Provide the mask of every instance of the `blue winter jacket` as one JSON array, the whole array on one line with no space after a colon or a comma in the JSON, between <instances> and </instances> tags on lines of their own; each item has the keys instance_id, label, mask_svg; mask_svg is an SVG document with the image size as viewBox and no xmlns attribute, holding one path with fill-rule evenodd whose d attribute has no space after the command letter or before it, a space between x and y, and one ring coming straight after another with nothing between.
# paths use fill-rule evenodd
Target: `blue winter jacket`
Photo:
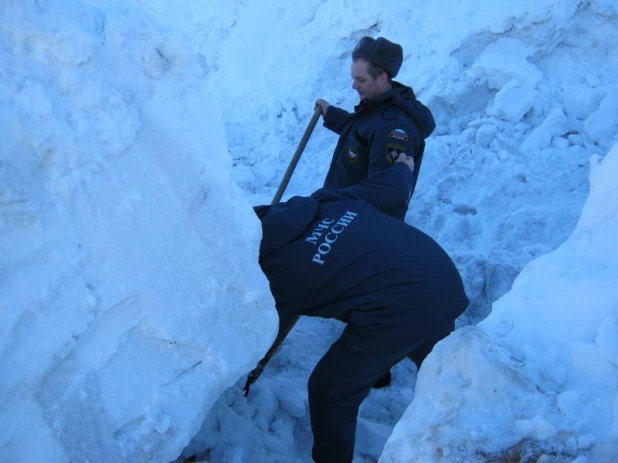
<instances>
[{"instance_id":1,"label":"blue winter jacket","mask_svg":"<svg viewBox=\"0 0 618 463\"><path fill-rule=\"evenodd\" d=\"M359 326L370 324L377 326L386 319L397 319L423 330L430 329L433 323L447 319L453 320L463 312L468 304L460 276L451 259L433 239L396 217L402 204L408 204L415 178L404 163L397 163L387 170L378 172L359 184L339 190L323 188L308 197L296 197L273 206L257 206L256 212L262 221L263 235L260 250L260 264L269 281L281 320L298 315L307 315L338 319Z\"/></svg>"},{"instance_id":2,"label":"blue winter jacket","mask_svg":"<svg viewBox=\"0 0 618 463\"><path fill-rule=\"evenodd\" d=\"M364 101L355 107L355 113L350 113L338 107L330 106L324 118L324 126L340 135L324 185L328 188L344 188L358 183L377 172L389 168L402 152L414 157L415 164L412 187L412 193L416 184L424 153L425 139L435 130L435 122L430 110L417 99L412 89L397 82L393 82L393 88L376 98Z\"/></svg>"}]
</instances>

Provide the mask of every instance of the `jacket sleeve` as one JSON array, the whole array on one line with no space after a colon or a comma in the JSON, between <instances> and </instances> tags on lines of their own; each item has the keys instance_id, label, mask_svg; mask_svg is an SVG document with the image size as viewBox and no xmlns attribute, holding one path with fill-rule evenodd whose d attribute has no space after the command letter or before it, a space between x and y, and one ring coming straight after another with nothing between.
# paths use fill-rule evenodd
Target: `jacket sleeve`
<instances>
[{"instance_id":1,"label":"jacket sleeve","mask_svg":"<svg viewBox=\"0 0 618 463\"><path fill-rule=\"evenodd\" d=\"M362 200L370 204L380 211L397 218L403 219L401 212L407 210L414 184L414 175L407 165L403 163L397 163L387 169L375 173L359 184L339 190L339 194L350 199Z\"/></svg>"},{"instance_id":2,"label":"jacket sleeve","mask_svg":"<svg viewBox=\"0 0 618 463\"><path fill-rule=\"evenodd\" d=\"M340 108L331 105L328 109L326 114L324 118L324 127L340 135L348 119L351 114L348 112Z\"/></svg>"},{"instance_id":3,"label":"jacket sleeve","mask_svg":"<svg viewBox=\"0 0 618 463\"><path fill-rule=\"evenodd\" d=\"M417 128L411 120L407 119L387 123L383 122L373 130L368 141L369 158L368 169L368 176L390 167L401 153L412 156L416 163L422 141Z\"/></svg>"}]
</instances>

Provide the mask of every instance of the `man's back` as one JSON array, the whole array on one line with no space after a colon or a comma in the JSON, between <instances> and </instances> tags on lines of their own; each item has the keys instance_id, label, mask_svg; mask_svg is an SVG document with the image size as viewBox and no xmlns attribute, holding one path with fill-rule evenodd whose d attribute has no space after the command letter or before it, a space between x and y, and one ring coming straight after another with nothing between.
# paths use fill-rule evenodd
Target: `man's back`
<instances>
[{"instance_id":1,"label":"man's back","mask_svg":"<svg viewBox=\"0 0 618 463\"><path fill-rule=\"evenodd\" d=\"M269 279L279 310L289 315L309 315L346 320L352 310L361 310L365 312L387 306L391 297L399 298L398 288L404 285L414 285L416 289L431 293L448 291L454 295L454 309L465 308L463 285L458 272L448 255L431 237L398 219L378 211L375 207L362 200L342 198L322 202L314 198L317 208L309 202L298 202L295 208L304 207L315 210L315 214L300 233L279 250L261 260L261 265ZM277 212L274 206L270 213Z\"/></svg>"}]
</instances>

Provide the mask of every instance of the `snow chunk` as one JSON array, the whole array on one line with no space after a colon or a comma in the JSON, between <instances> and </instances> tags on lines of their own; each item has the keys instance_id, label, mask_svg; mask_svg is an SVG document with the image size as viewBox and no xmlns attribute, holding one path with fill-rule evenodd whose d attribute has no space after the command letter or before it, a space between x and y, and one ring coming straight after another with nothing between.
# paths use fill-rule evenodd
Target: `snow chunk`
<instances>
[{"instance_id":1,"label":"snow chunk","mask_svg":"<svg viewBox=\"0 0 618 463\"><path fill-rule=\"evenodd\" d=\"M603 96L602 92L598 89L592 88L588 86L570 84L563 87L562 95L565 113L570 118L577 120L584 120L598 108Z\"/></svg>"},{"instance_id":2,"label":"snow chunk","mask_svg":"<svg viewBox=\"0 0 618 463\"><path fill-rule=\"evenodd\" d=\"M567 133L568 129L567 119L562 110L558 108L553 110L538 128L535 129L524 141L520 147L520 151L525 152L537 149L542 149L550 146L554 137L558 137Z\"/></svg>"},{"instance_id":3,"label":"snow chunk","mask_svg":"<svg viewBox=\"0 0 618 463\"><path fill-rule=\"evenodd\" d=\"M607 360L615 366L618 367L618 325L615 318L609 317L602 322L603 323L599 329L599 332L595 340L597 345Z\"/></svg>"},{"instance_id":4,"label":"snow chunk","mask_svg":"<svg viewBox=\"0 0 618 463\"><path fill-rule=\"evenodd\" d=\"M602 101L598 109L586 119L584 126L593 141L599 144L612 143L618 141L618 87L613 87Z\"/></svg>"},{"instance_id":5,"label":"snow chunk","mask_svg":"<svg viewBox=\"0 0 618 463\"><path fill-rule=\"evenodd\" d=\"M473 75L482 80L486 80L491 89L501 89L511 82L516 81L523 86L534 88L539 83L542 78L542 72L533 64L523 57L512 54L495 52L485 52L479 56L477 60L471 68Z\"/></svg>"},{"instance_id":6,"label":"snow chunk","mask_svg":"<svg viewBox=\"0 0 618 463\"><path fill-rule=\"evenodd\" d=\"M614 0L593 0L590 2L590 6L593 11L598 14L606 17L610 17L618 14L618 6Z\"/></svg>"},{"instance_id":7,"label":"snow chunk","mask_svg":"<svg viewBox=\"0 0 618 463\"><path fill-rule=\"evenodd\" d=\"M48 46L49 51L60 64L74 65L75 66L82 65L93 59L100 46L96 39L92 36L84 31L79 29L69 23L66 27L52 37Z\"/></svg>"},{"instance_id":8,"label":"snow chunk","mask_svg":"<svg viewBox=\"0 0 618 463\"><path fill-rule=\"evenodd\" d=\"M492 106L487 109L487 114L491 116L512 122L518 122L530 111L537 99L538 95L534 88L527 85L522 85L518 80L512 80L501 89L496 95Z\"/></svg>"},{"instance_id":9,"label":"snow chunk","mask_svg":"<svg viewBox=\"0 0 618 463\"><path fill-rule=\"evenodd\" d=\"M495 137L497 133L497 129L494 125L488 124L484 124L477 130L476 135L476 144L481 147L487 148L491 142Z\"/></svg>"}]
</instances>

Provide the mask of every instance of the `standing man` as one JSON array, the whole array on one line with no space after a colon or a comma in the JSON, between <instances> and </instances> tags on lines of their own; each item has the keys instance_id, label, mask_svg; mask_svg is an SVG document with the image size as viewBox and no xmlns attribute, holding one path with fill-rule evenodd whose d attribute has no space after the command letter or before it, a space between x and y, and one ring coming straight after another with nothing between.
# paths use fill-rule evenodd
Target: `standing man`
<instances>
[{"instance_id":1,"label":"standing man","mask_svg":"<svg viewBox=\"0 0 618 463\"><path fill-rule=\"evenodd\" d=\"M332 105L321 98L315 104L321 108L325 127L340 135L324 185L328 188L343 188L357 184L374 173L389 168L402 152L413 158L415 167L413 175L412 193L415 187L422 160L426 138L435 130L435 123L430 110L417 100L412 88L392 80L398 73L403 61L403 51L401 46L384 38L363 37L353 49L351 71L353 81L352 88L358 92L361 99L353 114ZM407 204L397 215L403 219L407 210Z\"/></svg>"},{"instance_id":2,"label":"standing man","mask_svg":"<svg viewBox=\"0 0 618 463\"><path fill-rule=\"evenodd\" d=\"M414 164L411 157L402 154L394 166L371 176L360 184L339 190L323 188L308 197L294 197L285 202L270 206L257 206L255 210L262 223L263 235L260 247L259 262L270 283L280 321L279 333L286 333L299 315L339 319L347 325L340 337L320 360L310 376L308 390L311 425L314 437L313 458L318 463L352 463L358 410L373 385L407 355L419 366L437 342L454 331L456 318L463 313L469 302L459 273L449 256L433 239L398 218L399 210L408 204L414 182Z\"/></svg>"}]
</instances>

